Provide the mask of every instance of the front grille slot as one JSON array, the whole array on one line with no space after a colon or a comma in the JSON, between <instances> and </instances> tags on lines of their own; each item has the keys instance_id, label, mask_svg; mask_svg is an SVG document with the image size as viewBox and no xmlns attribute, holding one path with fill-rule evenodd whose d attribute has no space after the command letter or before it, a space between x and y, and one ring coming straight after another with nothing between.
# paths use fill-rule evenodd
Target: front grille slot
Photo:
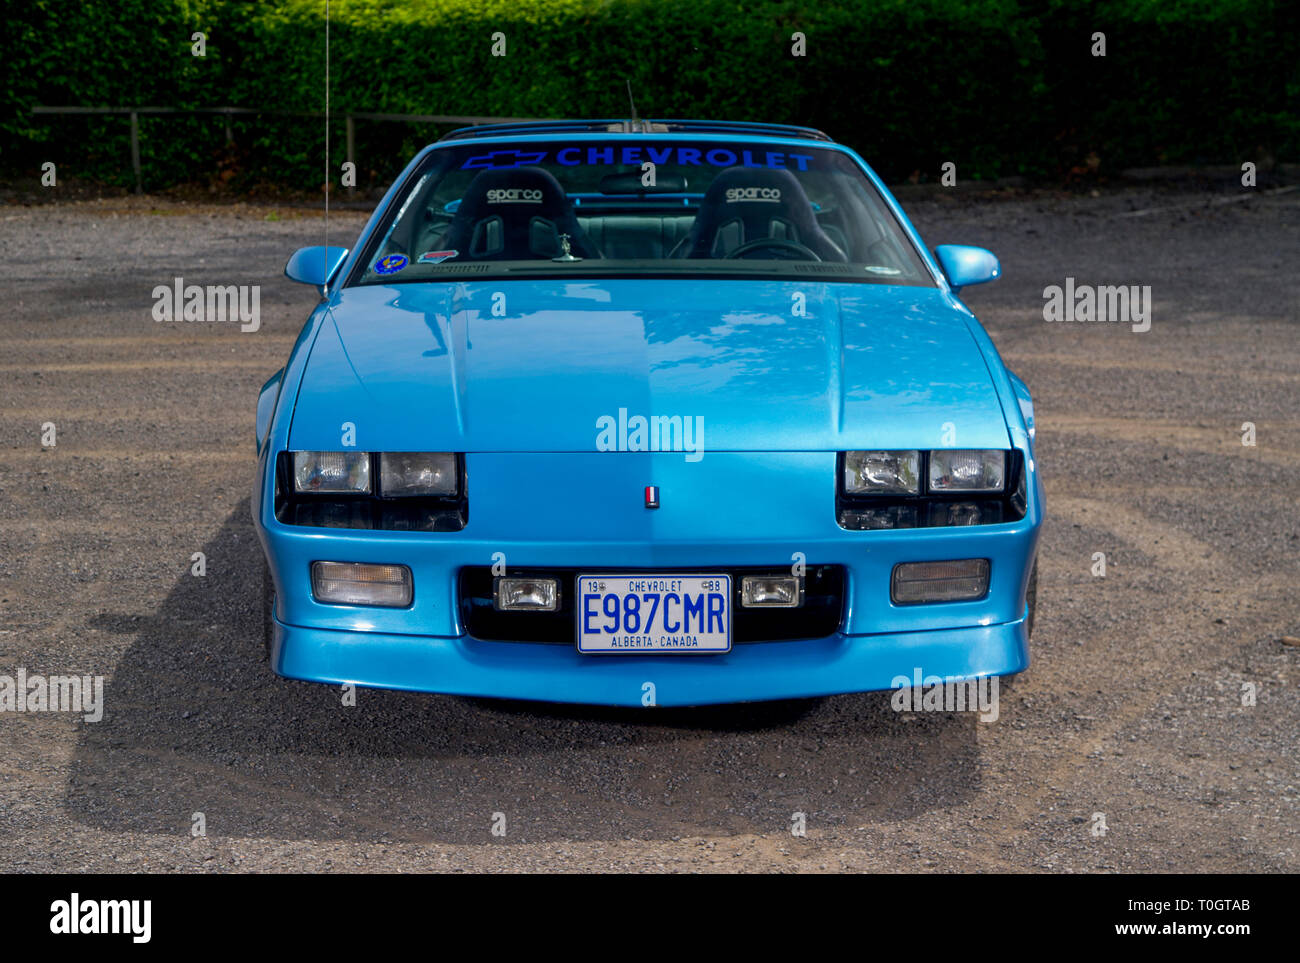
<instances>
[{"instance_id":1,"label":"front grille slot","mask_svg":"<svg viewBox=\"0 0 1300 963\"><path fill-rule=\"evenodd\" d=\"M497 612L493 606L493 576L490 566L464 567L459 576L458 594L463 624L470 637L481 640L575 645L575 580L579 574L638 575L707 574L729 574L732 578L733 643L742 644L820 638L834 634L841 626L844 604L844 568L837 565L808 565L806 569L804 605L796 609L742 607L740 600L742 575L790 575L790 568L758 567L700 566L688 569L629 569L594 565L581 568L513 568L507 573L513 577L548 577L560 580L561 606L557 612Z\"/></svg>"}]
</instances>

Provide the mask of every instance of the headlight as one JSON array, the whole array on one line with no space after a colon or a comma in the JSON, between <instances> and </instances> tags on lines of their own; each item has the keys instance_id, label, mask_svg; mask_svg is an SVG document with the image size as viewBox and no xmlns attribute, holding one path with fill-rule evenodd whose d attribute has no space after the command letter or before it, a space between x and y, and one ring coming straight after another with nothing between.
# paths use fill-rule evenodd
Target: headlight
<instances>
[{"instance_id":1,"label":"headlight","mask_svg":"<svg viewBox=\"0 0 1300 963\"><path fill-rule=\"evenodd\" d=\"M457 495L459 476L457 458L454 453L385 453L380 455L380 488L383 496L434 495Z\"/></svg>"},{"instance_id":2,"label":"headlight","mask_svg":"<svg viewBox=\"0 0 1300 963\"><path fill-rule=\"evenodd\" d=\"M920 451L847 451L844 457L843 486L846 494L917 494L919 490L919 475Z\"/></svg>"},{"instance_id":3,"label":"headlight","mask_svg":"<svg viewBox=\"0 0 1300 963\"><path fill-rule=\"evenodd\" d=\"M891 577L891 599L896 604L928 603L977 600L984 597L988 590L990 564L988 559L962 559L962 560L904 563L895 566Z\"/></svg>"},{"instance_id":4,"label":"headlight","mask_svg":"<svg viewBox=\"0 0 1300 963\"><path fill-rule=\"evenodd\" d=\"M368 493L372 490L370 474L370 455L363 452L324 452L301 451L293 453L294 491L304 493Z\"/></svg>"},{"instance_id":5,"label":"headlight","mask_svg":"<svg viewBox=\"0 0 1300 963\"><path fill-rule=\"evenodd\" d=\"M931 492L998 492L1003 489L1005 480L1006 452L1001 450L933 450L929 457L928 487Z\"/></svg>"},{"instance_id":6,"label":"headlight","mask_svg":"<svg viewBox=\"0 0 1300 963\"><path fill-rule=\"evenodd\" d=\"M391 607L408 607L412 600L412 579L410 569L403 565L354 563L317 561L311 564L312 592L317 601L331 604L364 605Z\"/></svg>"},{"instance_id":7,"label":"headlight","mask_svg":"<svg viewBox=\"0 0 1300 963\"><path fill-rule=\"evenodd\" d=\"M494 607L500 611L558 611L560 603L560 595L558 581L552 578L510 578L503 577L495 579L494 594Z\"/></svg>"},{"instance_id":8,"label":"headlight","mask_svg":"<svg viewBox=\"0 0 1300 963\"><path fill-rule=\"evenodd\" d=\"M852 530L876 530L918 527L918 513L916 505L883 505L879 507L858 507L842 509L838 516L840 527Z\"/></svg>"},{"instance_id":9,"label":"headlight","mask_svg":"<svg viewBox=\"0 0 1300 963\"><path fill-rule=\"evenodd\" d=\"M792 608L799 607L803 598L800 576L743 576L742 581L742 605L748 608L755 607L771 607Z\"/></svg>"}]
</instances>

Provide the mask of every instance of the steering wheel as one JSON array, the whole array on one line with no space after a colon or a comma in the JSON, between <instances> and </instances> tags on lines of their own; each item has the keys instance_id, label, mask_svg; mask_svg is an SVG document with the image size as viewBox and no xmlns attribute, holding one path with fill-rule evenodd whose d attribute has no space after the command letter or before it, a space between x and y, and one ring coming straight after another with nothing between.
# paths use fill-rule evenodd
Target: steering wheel
<instances>
[{"instance_id":1,"label":"steering wheel","mask_svg":"<svg viewBox=\"0 0 1300 963\"><path fill-rule=\"evenodd\" d=\"M775 238L760 238L740 245L726 255L724 259L732 259L739 258L750 252L766 248L781 249L794 252L801 255L806 259L821 262L822 258L815 252L803 244L791 240Z\"/></svg>"}]
</instances>

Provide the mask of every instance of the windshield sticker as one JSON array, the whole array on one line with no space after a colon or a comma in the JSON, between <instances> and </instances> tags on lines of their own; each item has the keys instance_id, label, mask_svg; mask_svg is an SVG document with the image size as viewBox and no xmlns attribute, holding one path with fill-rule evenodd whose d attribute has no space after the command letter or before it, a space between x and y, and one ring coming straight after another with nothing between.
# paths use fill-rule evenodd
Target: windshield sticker
<instances>
[{"instance_id":1,"label":"windshield sticker","mask_svg":"<svg viewBox=\"0 0 1300 963\"><path fill-rule=\"evenodd\" d=\"M376 261L373 266L374 273L383 275L394 274L400 271L406 267L408 263L407 256L400 254L391 254Z\"/></svg>"},{"instance_id":2,"label":"windshield sticker","mask_svg":"<svg viewBox=\"0 0 1300 963\"><path fill-rule=\"evenodd\" d=\"M461 169L505 169L540 164L546 157L549 151L523 151L509 149L488 152L487 154L470 157L461 165Z\"/></svg>"},{"instance_id":3,"label":"windshield sticker","mask_svg":"<svg viewBox=\"0 0 1300 963\"><path fill-rule=\"evenodd\" d=\"M742 167L761 169L787 169L807 171L814 155L778 151L736 150L720 147L707 150L681 146L638 145L567 147L552 151L498 150L468 157L461 165L462 170L485 169L505 169L542 164L548 160L563 167L594 166L638 166L647 161L657 165L706 166L718 168Z\"/></svg>"},{"instance_id":4,"label":"windshield sticker","mask_svg":"<svg viewBox=\"0 0 1300 963\"><path fill-rule=\"evenodd\" d=\"M418 263L423 264L437 264L448 259L455 258L458 254L458 250L450 250L430 251L420 255L418 259Z\"/></svg>"}]
</instances>

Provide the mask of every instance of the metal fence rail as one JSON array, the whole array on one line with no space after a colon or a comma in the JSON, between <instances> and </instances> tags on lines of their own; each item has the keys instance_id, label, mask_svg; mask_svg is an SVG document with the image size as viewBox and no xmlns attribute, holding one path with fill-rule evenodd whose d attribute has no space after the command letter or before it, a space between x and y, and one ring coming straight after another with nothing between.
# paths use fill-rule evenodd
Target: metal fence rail
<instances>
[{"instance_id":1,"label":"metal fence rail","mask_svg":"<svg viewBox=\"0 0 1300 963\"><path fill-rule=\"evenodd\" d=\"M147 107L34 106L30 109L33 115L128 115L130 122L130 145L132 166L135 182L135 193L143 194L143 184L139 144L140 139L138 119L140 115L199 114L224 115L226 142L233 143L233 130L231 121L234 116L262 115L313 118L326 117L325 111L291 111L272 109L225 107L193 108ZM412 123L455 124L466 126L476 126L484 124L529 122L537 118L469 116L372 112L343 112L346 132L346 161L355 163L355 119Z\"/></svg>"}]
</instances>

